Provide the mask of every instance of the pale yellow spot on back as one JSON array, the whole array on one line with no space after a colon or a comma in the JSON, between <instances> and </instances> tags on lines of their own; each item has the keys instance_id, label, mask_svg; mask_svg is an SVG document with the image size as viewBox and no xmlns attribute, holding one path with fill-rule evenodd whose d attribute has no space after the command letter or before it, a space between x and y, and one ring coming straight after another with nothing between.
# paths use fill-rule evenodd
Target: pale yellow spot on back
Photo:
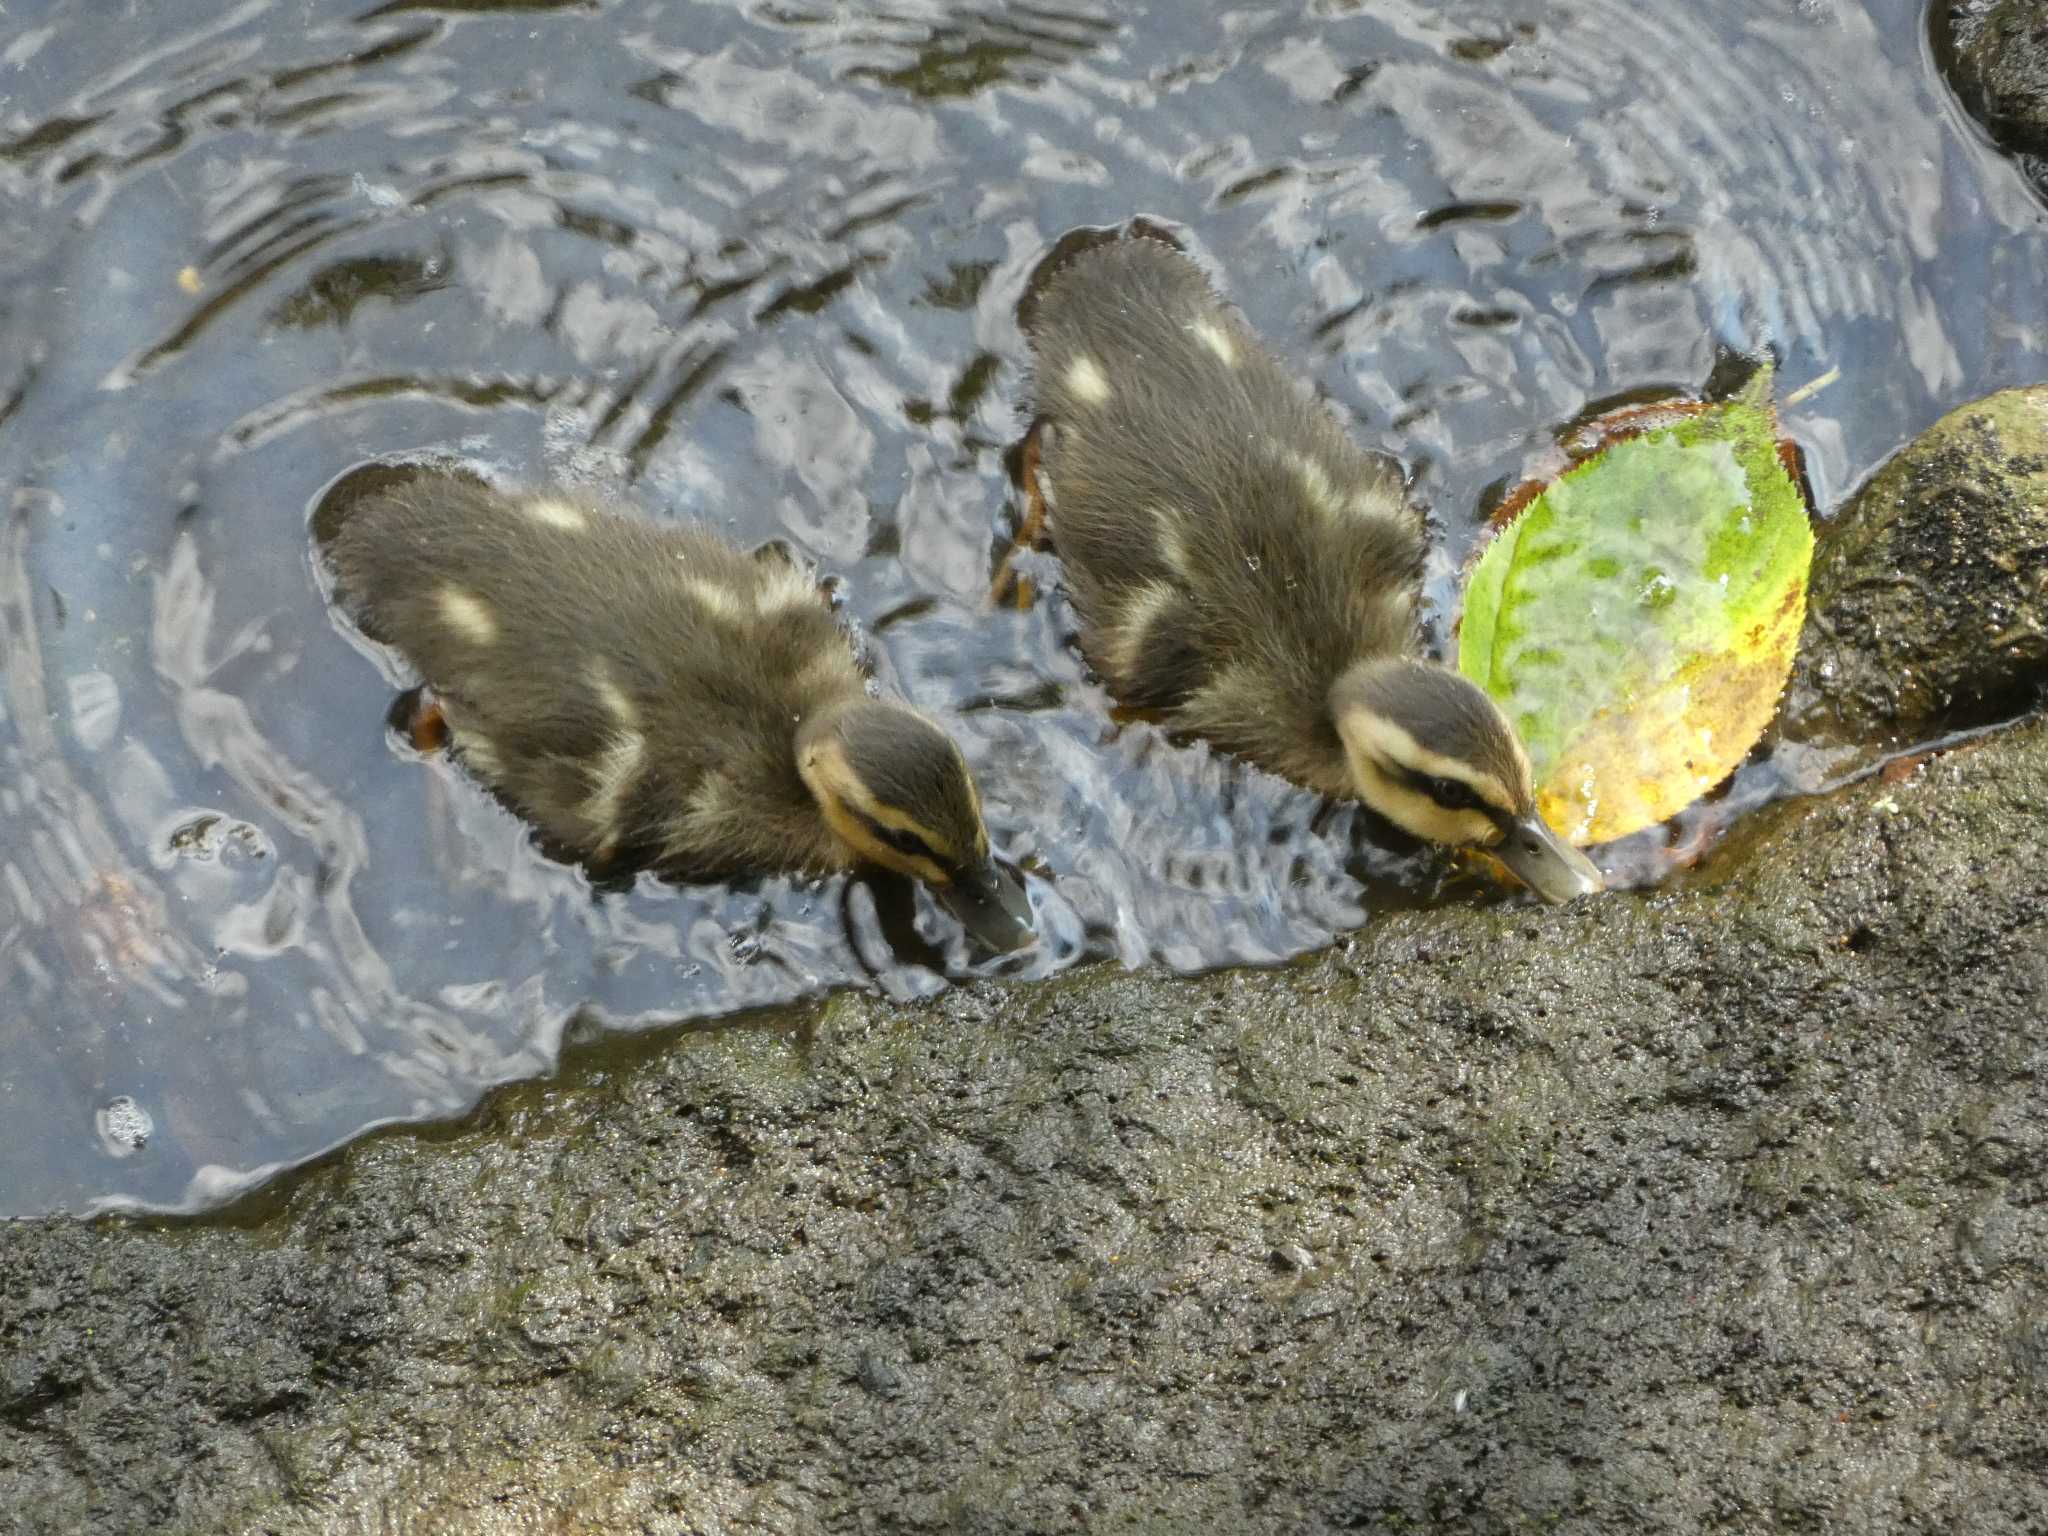
<instances>
[{"instance_id":1,"label":"pale yellow spot on back","mask_svg":"<svg viewBox=\"0 0 2048 1536\"><path fill-rule=\"evenodd\" d=\"M607 663L601 657L592 661L589 673L590 684L599 701L620 727L627 729L637 728L639 722L639 712L633 701L616 682Z\"/></svg>"},{"instance_id":2,"label":"pale yellow spot on back","mask_svg":"<svg viewBox=\"0 0 2048 1536\"><path fill-rule=\"evenodd\" d=\"M766 576L755 595L755 609L764 616L786 610L797 610L821 604L817 587L808 574L793 567L784 566L776 569Z\"/></svg>"},{"instance_id":3,"label":"pale yellow spot on back","mask_svg":"<svg viewBox=\"0 0 2048 1536\"><path fill-rule=\"evenodd\" d=\"M704 777L690 794L684 818L693 818L707 826L715 826L727 819L732 807L733 796L729 782L723 774L711 774Z\"/></svg>"},{"instance_id":4,"label":"pale yellow spot on back","mask_svg":"<svg viewBox=\"0 0 2048 1536\"><path fill-rule=\"evenodd\" d=\"M591 776L593 788L584 805L586 819L605 847L613 846L622 830L619 824L622 802L643 762L645 739L637 730L625 729L616 735L592 767Z\"/></svg>"},{"instance_id":5,"label":"pale yellow spot on back","mask_svg":"<svg viewBox=\"0 0 2048 1536\"><path fill-rule=\"evenodd\" d=\"M1271 674L1259 666L1239 663L1220 667L1190 700L1191 709L1202 713L1205 718L1224 719L1261 713L1272 692Z\"/></svg>"},{"instance_id":6,"label":"pale yellow spot on back","mask_svg":"<svg viewBox=\"0 0 2048 1536\"><path fill-rule=\"evenodd\" d=\"M455 746L466 765L478 776L488 781L500 781L504 774L503 762L494 743L487 738L472 731L457 731L454 735Z\"/></svg>"},{"instance_id":7,"label":"pale yellow spot on back","mask_svg":"<svg viewBox=\"0 0 2048 1536\"><path fill-rule=\"evenodd\" d=\"M1193 569L1180 514L1172 507L1163 505L1154 509L1157 544L1161 558L1168 567L1177 574L1187 576Z\"/></svg>"},{"instance_id":8,"label":"pale yellow spot on back","mask_svg":"<svg viewBox=\"0 0 2048 1536\"><path fill-rule=\"evenodd\" d=\"M850 651L836 645L833 649L819 655L805 663L794 678L794 689L800 695L815 693L834 693L860 690L862 681L860 672Z\"/></svg>"},{"instance_id":9,"label":"pale yellow spot on back","mask_svg":"<svg viewBox=\"0 0 2048 1536\"><path fill-rule=\"evenodd\" d=\"M1151 627L1161 612L1171 605L1180 593L1170 583L1155 581L1138 587L1124 601L1107 659L1116 679L1126 681L1136 676L1143 658Z\"/></svg>"},{"instance_id":10,"label":"pale yellow spot on back","mask_svg":"<svg viewBox=\"0 0 2048 1536\"><path fill-rule=\"evenodd\" d=\"M1388 621L1403 629L1412 631L1415 624L1415 614L1417 594L1409 590L1398 588L1384 592L1369 600L1377 605Z\"/></svg>"},{"instance_id":11,"label":"pale yellow spot on back","mask_svg":"<svg viewBox=\"0 0 2048 1536\"><path fill-rule=\"evenodd\" d=\"M488 605L476 595L460 587L450 584L442 586L437 595L438 608L445 623L460 636L475 645L486 646L496 643L499 632L497 618Z\"/></svg>"},{"instance_id":12,"label":"pale yellow spot on back","mask_svg":"<svg viewBox=\"0 0 2048 1536\"><path fill-rule=\"evenodd\" d=\"M1066 384L1073 394L1086 403L1099 404L1109 400L1111 388L1107 377L1099 365L1090 357L1080 356L1071 363L1066 376Z\"/></svg>"},{"instance_id":13,"label":"pale yellow spot on back","mask_svg":"<svg viewBox=\"0 0 2048 1536\"><path fill-rule=\"evenodd\" d=\"M1220 359L1227 367L1234 367L1238 361L1234 344L1224 328L1212 321L1204 319L1194 322L1189 328L1198 340Z\"/></svg>"},{"instance_id":14,"label":"pale yellow spot on back","mask_svg":"<svg viewBox=\"0 0 2048 1536\"><path fill-rule=\"evenodd\" d=\"M1328 518L1338 515L1341 509L1331 478L1320 462L1306 455L1297 453L1290 456L1290 465L1307 499L1316 510Z\"/></svg>"},{"instance_id":15,"label":"pale yellow spot on back","mask_svg":"<svg viewBox=\"0 0 2048 1536\"><path fill-rule=\"evenodd\" d=\"M730 784L724 775L714 773L704 776L692 790L684 806L667 819L664 831L664 842L671 853L696 854L731 838L721 838L722 830L743 824L743 818L738 817Z\"/></svg>"},{"instance_id":16,"label":"pale yellow spot on back","mask_svg":"<svg viewBox=\"0 0 2048 1536\"><path fill-rule=\"evenodd\" d=\"M588 518L584 511L573 504L556 498L539 497L526 500L524 509L529 517L537 523L565 531L580 532L588 529Z\"/></svg>"},{"instance_id":17,"label":"pale yellow spot on back","mask_svg":"<svg viewBox=\"0 0 2048 1536\"><path fill-rule=\"evenodd\" d=\"M748 616L748 609L732 591L713 582L693 577L685 577L681 583L682 590L712 617L728 622L740 622Z\"/></svg>"},{"instance_id":18,"label":"pale yellow spot on back","mask_svg":"<svg viewBox=\"0 0 2048 1536\"><path fill-rule=\"evenodd\" d=\"M1413 522L1413 516L1399 495L1383 489L1364 489L1353 492L1344 505L1352 517L1364 520L1377 520L1408 524Z\"/></svg>"}]
</instances>

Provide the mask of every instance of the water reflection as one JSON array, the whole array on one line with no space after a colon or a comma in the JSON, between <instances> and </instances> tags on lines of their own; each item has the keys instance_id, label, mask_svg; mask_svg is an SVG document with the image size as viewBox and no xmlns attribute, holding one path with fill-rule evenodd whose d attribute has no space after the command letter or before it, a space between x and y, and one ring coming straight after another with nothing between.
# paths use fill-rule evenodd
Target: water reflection
<instances>
[{"instance_id":1,"label":"water reflection","mask_svg":"<svg viewBox=\"0 0 2048 1536\"><path fill-rule=\"evenodd\" d=\"M0 60L0 1111L1 1212L203 1204L380 1121L457 1113L490 1081L545 1070L578 1008L615 1025L719 1016L857 983L916 998L976 969L956 927L914 893L856 882L592 891L447 762L407 755L383 726L395 679L328 614L306 524L334 482L365 465L428 455L466 460L512 483L579 482L755 544L782 538L831 574L888 683L950 720L977 772L1004 856L1031 869L1043 943L1026 974L1096 955L1185 967L1274 959L1323 943L1385 903L1436 900L1441 869L1371 838L1353 813L1113 716L1076 656L1057 584L1028 612L990 614L983 596L1007 508L1024 354L1016 316L1028 272L1064 232L1145 212L1168 222L1369 444L1401 454L1444 529L1427 591L1447 615L1487 488L1592 400L1703 381L1719 349L1776 348L1788 388L1839 365L1844 381L1791 413L1822 506L1941 408L2040 373L2042 234L2025 184L1946 115L1905 0L1716 3L1649 15L1615 1L1245 8L1104 4L390 3L314 23L271 0L178 0L107 25L74 6L13 4Z\"/></svg>"}]
</instances>

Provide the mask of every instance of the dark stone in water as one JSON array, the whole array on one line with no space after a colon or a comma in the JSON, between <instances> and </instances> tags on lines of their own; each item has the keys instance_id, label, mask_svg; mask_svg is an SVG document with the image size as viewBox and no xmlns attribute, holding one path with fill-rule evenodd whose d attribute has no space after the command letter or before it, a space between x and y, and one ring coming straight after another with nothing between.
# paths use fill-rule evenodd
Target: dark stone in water
<instances>
[{"instance_id":1,"label":"dark stone in water","mask_svg":"<svg viewBox=\"0 0 2048 1536\"><path fill-rule=\"evenodd\" d=\"M2018 155L2034 184L2048 190L2048 0L1952 0L1934 5L1930 19L1937 56L1962 102L2002 146Z\"/></svg>"},{"instance_id":2,"label":"dark stone in water","mask_svg":"<svg viewBox=\"0 0 2048 1536\"><path fill-rule=\"evenodd\" d=\"M1836 518L1819 530L1805 623L1779 727L1789 739L1822 745L1905 746L1957 729L2009 719L2033 705L2048 677L2048 385L1994 393L1943 418L1873 475Z\"/></svg>"}]
</instances>

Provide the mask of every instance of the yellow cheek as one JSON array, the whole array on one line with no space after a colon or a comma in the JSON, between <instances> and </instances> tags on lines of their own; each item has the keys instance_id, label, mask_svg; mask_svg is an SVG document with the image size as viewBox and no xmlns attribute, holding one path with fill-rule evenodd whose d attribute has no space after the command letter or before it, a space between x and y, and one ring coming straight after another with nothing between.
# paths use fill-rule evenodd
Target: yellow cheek
<instances>
[{"instance_id":1,"label":"yellow cheek","mask_svg":"<svg viewBox=\"0 0 2048 1536\"><path fill-rule=\"evenodd\" d=\"M1399 813L1379 805L1374 805L1414 834L1446 846L1490 845L1499 839L1498 829L1490 819L1473 811L1448 811L1420 793L1397 786L1395 791L1399 804Z\"/></svg>"},{"instance_id":2,"label":"yellow cheek","mask_svg":"<svg viewBox=\"0 0 2048 1536\"><path fill-rule=\"evenodd\" d=\"M912 877L936 888L943 888L951 883L946 873L928 858L906 855L885 845L870 842L861 848L869 863Z\"/></svg>"},{"instance_id":3,"label":"yellow cheek","mask_svg":"<svg viewBox=\"0 0 2048 1536\"><path fill-rule=\"evenodd\" d=\"M1383 773L1369 758L1353 757L1352 774L1365 804L1413 835L1444 846L1490 846L1500 838L1499 829L1489 817L1475 810L1448 811L1425 795Z\"/></svg>"},{"instance_id":4,"label":"yellow cheek","mask_svg":"<svg viewBox=\"0 0 2048 1536\"><path fill-rule=\"evenodd\" d=\"M1447 812L1430 802L1430 809L1438 819L1441 831L1432 835L1432 840L1455 846L1491 846L1500 840L1500 829L1489 817L1474 811Z\"/></svg>"},{"instance_id":5,"label":"yellow cheek","mask_svg":"<svg viewBox=\"0 0 2048 1536\"><path fill-rule=\"evenodd\" d=\"M947 873L931 860L922 856L908 855L871 839L864 839L857 845L869 862L919 880L935 887L943 887L951 883Z\"/></svg>"},{"instance_id":6,"label":"yellow cheek","mask_svg":"<svg viewBox=\"0 0 2048 1536\"><path fill-rule=\"evenodd\" d=\"M859 819L849 813L835 800L827 799L822 805L826 821L836 836L861 860L940 887L950 884L950 877L929 858L905 854L875 839Z\"/></svg>"}]
</instances>

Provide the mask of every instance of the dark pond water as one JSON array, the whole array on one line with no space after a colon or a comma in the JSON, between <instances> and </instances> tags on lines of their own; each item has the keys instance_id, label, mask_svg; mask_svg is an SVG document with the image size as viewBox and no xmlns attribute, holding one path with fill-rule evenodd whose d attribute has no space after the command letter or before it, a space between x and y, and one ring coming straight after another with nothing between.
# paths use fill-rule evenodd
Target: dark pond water
<instances>
[{"instance_id":1,"label":"dark pond water","mask_svg":"<svg viewBox=\"0 0 2048 1536\"><path fill-rule=\"evenodd\" d=\"M1349 812L1110 716L1056 599L994 615L983 596L1002 528L1024 355L1015 310L1030 268L1061 234L1143 213L1169 223L1368 441L1399 453L1443 525L1432 596L1447 607L1489 488L1593 401L1704 381L1721 351L1774 347L1787 391L1839 367L1841 379L1789 413L1823 507L1943 408L2043 372L2043 209L1963 124L1935 82L1911 3L1343 3L1232 7L1167 0L1015 5L366 0L362 6L10 0L0 21L0 1214L129 1206L198 1209L379 1122L457 1113L491 1083L548 1069L576 1012L616 1026L719 1017L856 983L914 998L974 967L944 919L866 884L639 889L602 900L453 769L402 753L384 729L393 681L326 609L306 530L331 485L375 460L434 453L512 482L579 481L756 542L786 538L835 576L895 685L956 722L1007 856L1032 862L1045 941L1026 974L1097 956L1182 967L1268 961L1326 943L1389 902L1481 898L1366 840Z\"/></svg>"}]
</instances>

